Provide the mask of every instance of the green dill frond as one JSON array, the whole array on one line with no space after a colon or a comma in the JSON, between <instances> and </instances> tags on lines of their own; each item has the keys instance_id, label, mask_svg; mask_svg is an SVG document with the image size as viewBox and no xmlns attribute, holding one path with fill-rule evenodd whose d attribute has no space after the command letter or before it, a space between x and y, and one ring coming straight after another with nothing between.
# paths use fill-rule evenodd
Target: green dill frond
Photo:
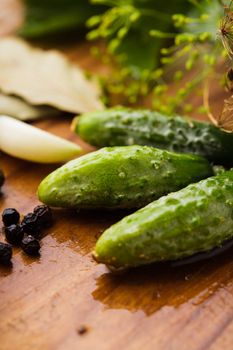
<instances>
[{"instance_id":1,"label":"green dill frond","mask_svg":"<svg viewBox=\"0 0 233 350\"><path fill-rule=\"evenodd\" d=\"M196 93L199 93L206 81L219 74L219 62L223 61L224 53L224 49L219 41L216 40L216 35L220 20L223 14L223 9L221 4L217 2L214 3L206 0L196 6L189 16L181 14L175 14L172 16L175 27L179 28L181 32L176 34L174 40L174 44L169 48L170 56L167 54L167 50L161 50L161 62L165 73L164 78L167 85L171 83L168 72L173 71L173 87L177 91L175 97L169 95L169 88L164 94L160 94L160 99L158 102L158 96L154 92L153 107L169 114L172 114L178 111L185 112L193 110L188 102L190 96Z\"/></svg>"},{"instance_id":2,"label":"green dill frond","mask_svg":"<svg viewBox=\"0 0 233 350\"><path fill-rule=\"evenodd\" d=\"M95 16L89 19L88 24L90 31L87 39L104 39L107 43L107 54L113 67L112 75L102 79L106 93L119 103L118 95L122 103L139 104L146 100L151 107L169 114L179 111L187 113L191 112L193 108L189 101L189 97L194 94L200 94L200 90L207 80L216 75L219 76L219 62L225 62L226 56L226 51L217 37L226 4L221 1L204 0L202 1L190 0L191 6L187 6L187 0L180 0L168 7L164 1L142 0L91 0L95 4L103 4L110 7L101 15ZM170 84L176 92L175 96L171 93ZM203 106L198 106L199 110L204 110ZM185 7L186 13L181 12ZM221 84L224 80L220 78Z\"/></svg>"}]
</instances>

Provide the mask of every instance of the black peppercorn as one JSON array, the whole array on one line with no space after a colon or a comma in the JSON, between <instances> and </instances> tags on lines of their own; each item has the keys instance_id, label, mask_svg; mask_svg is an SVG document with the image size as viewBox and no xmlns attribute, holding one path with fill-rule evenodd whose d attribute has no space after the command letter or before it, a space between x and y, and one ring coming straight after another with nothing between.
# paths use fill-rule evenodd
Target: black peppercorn
<instances>
[{"instance_id":1,"label":"black peppercorn","mask_svg":"<svg viewBox=\"0 0 233 350\"><path fill-rule=\"evenodd\" d=\"M24 252L28 255L34 256L38 256L39 255L40 245L39 241L34 237L30 235L25 235L21 243L21 246Z\"/></svg>"},{"instance_id":2,"label":"black peppercorn","mask_svg":"<svg viewBox=\"0 0 233 350\"><path fill-rule=\"evenodd\" d=\"M14 224L18 224L20 217L20 215L16 209L12 208L8 208L4 210L2 214L2 220L5 226L9 226Z\"/></svg>"},{"instance_id":3,"label":"black peppercorn","mask_svg":"<svg viewBox=\"0 0 233 350\"><path fill-rule=\"evenodd\" d=\"M41 229L46 228L47 228L51 227L53 223L52 212L50 208L48 206L44 205L37 205L39 206L35 207L34 212L36 214L37 218L37 222Z\"/></svg>"},{"instance_id":4,"label":"black peppercorn","mask_svg":"<svg viewBox=\"0 0 233 350\"><path fill-rule=\"evenodd\" d=\"M35 231L37 233L41 230L41 226L38 223L37 215L34 213L27 213L29 214L25 215L22 221L22 226L25 233L32 235L34 235Z\"/></svg>"},{"instance_id":5,"label":"black peppercorn","mask_svg":"<svg viewBox=\"0 0 233 350\"><path fill-rule=\"evenodd\" d=\"M87 326L83 325L81 325L77 330L78 334L82 335L88 332L88 330Z\"/></svg>"},{"instance_id":6,"label":"black peppercorn","mask_svg":"<svg viewBox=\"0 0 233 350\"><path fill-rule=\"evenodd\" d=\"M0 242L0 263L6 265L10 263L12 256L12 249L11 245L8 245L10 244Z\"/></svg>"},{"instance_id":7,"label":"black peppercorn","mask_svg":"<svg viewBox=\"0 0 233 350\"><path fill-rule=\"evenodd\" d=\"M0 189L2 187L5 181L5 177L4 174L2 170L0 170Z\"/></svg>"},{"instance_id":8,"label":"black peppercorn","mask_svg":"<svg viewBox=\"0 0 233 350\"><path fill-rule=\"evenodd\" d=\"M13 224L13 225L6 227L5 228L5 236L7 241L13 245L20 245L21 242L24 236L24 234L22 226L18 224L17 225Z\"/></svg>"}]
</instances>

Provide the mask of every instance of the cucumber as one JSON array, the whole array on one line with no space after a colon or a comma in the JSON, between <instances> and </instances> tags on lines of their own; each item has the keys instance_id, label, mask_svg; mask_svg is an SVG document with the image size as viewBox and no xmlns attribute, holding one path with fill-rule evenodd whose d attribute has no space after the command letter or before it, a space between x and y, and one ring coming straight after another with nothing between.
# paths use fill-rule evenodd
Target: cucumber
<instances>
[{"instance_id":1,"label":"cucumber","mask_svg":"<svg viewBox=\"0 0 233 350\"><path fill-rule=\"evenodd\" d=\"M221 246L223 242L233 237L233 169L215 177L211 177L195 184L190 185L176 193L172 193L155 201L131 215L128 216L105 231L97 242L95 249L94 256L97 261L118 268L124 268L147 264L158 261L174 260L190 256L198 252L208 251L214 247Z\"/></svg>"},{"instance_id":2,"label":"cucumber","mask_svg":"<svg viewBox=\"0 0 233 350\"><path fill-rule=\"evenodd\" d=\"M232 152L233 148L233 134L227 133L223 131L211 124L193 120L189 120L186 118L177 116L171 117L166 116L154 111L146 110L137 110L122 108L114 108L103 111L87 113L75 118L73 124L74 131L83 139L89 143L97 147L110 146L122 146L135 144L142 145L146 145L181 153L190 153L204 156L210 160L220 164L233 164Z\"/></svg>"},{"instance_id":3,"label":"cucumber","mask_svg":"<svg viewBox=\"0 0 233 350\"><path fill-rule=\"evenodd\" d=\"M212 175L212 169L207 160L201 157L193 155L177 154L145 146L127 146L123 147L104 148L95 152L88 154L70 162L58 169L47 177L40 185L38 191L38 195L40 200L48 205L56 207L77 208L138 208L165 194L179 189L191 183Z\"/></svg>"}]
</instances>

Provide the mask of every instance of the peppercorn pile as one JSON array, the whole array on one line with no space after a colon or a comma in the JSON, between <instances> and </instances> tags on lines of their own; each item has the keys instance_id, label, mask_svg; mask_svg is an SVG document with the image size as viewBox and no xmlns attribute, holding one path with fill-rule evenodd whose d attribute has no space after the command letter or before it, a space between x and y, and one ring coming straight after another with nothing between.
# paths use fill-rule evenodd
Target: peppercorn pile
<instances>
[{"instance_id":1,"label":"peppercorn pile","mask_svg":"<svg viewBox=\"0 0 233 350\"><path fill-rule=\"evenodd\" d=\"M3 232L8 243L4 243L0 242L0 264L9 264L11 260L12 256L12 246L20 246L24 252L28 255L33 256L39 256L40 246L40 240L42 237L42 231L52 226L53 221L51 209L45 205L40 205L35 207L33 211L29 213L24 216L20 223L20 214L16 209L12 208L8 208L3 211L2 216L2 220L4 225Z\"/></svg>"}]
</instances>

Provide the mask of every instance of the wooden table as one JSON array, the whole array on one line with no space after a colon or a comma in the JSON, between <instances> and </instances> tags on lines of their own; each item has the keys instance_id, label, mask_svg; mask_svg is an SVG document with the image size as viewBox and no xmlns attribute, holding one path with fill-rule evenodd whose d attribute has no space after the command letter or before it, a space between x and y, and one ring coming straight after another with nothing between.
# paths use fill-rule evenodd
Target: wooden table
<instances>
[{"instance_id":1,"label":"wooden table","mask_svg":"<svg viewBox=\"0 0 233 350\"><path fill-rule=\"evenodd\" d=\"M137 350L194 350L233 349L233 253L232 249L220 257L188 267L173 268L167 265L154 265L133 270L122 276L113 276L104 265L98 265L92 260L91 253L97 238L104 229L121 218L125 213L87 212L77 212L56 210L54 214L56 223L46 234L42 241L41 257L37 260L27 257L18 249L14 249L13 264L12 268L0 268L0 349L37 350L101 350L118 349ZM7 177L0 203L1 212L5 207L16 207L23 214L32 210L37 203L36 190L39 183L54 167L38 165L21 161L2 155L2 164ZM69 120L61 118L55 121L42 121L38 126L76 142L80 142L69 130ZM76 48L67 49L71 57L79 57L78 61L84 67L92 67L93 63L87 53L86 45ZM214 97L216 107L220 106L221 96Z\"/></svg>"}]
</instances>

